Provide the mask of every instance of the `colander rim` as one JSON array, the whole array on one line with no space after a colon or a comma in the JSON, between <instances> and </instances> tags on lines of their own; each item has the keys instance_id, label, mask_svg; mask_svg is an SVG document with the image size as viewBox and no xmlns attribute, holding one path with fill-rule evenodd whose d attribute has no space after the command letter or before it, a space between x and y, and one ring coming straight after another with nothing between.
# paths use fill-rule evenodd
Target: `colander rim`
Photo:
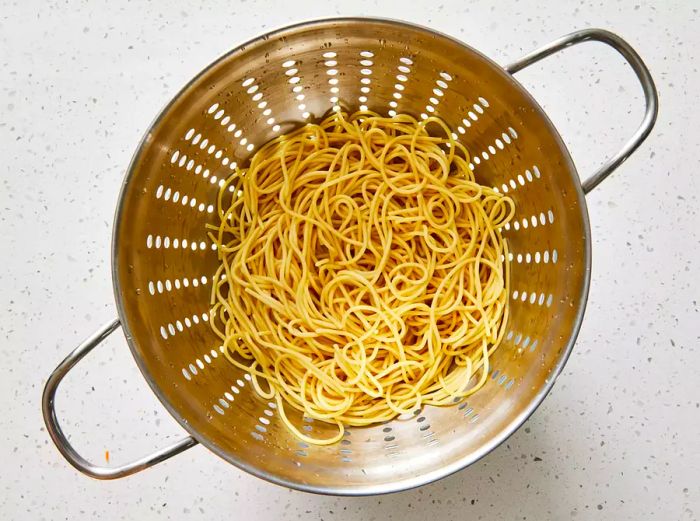
<instances>
[{"instance_id":1,"label":"colander rim","mask_svg":"<svg viewBox=\"0 0 700 521\"><path fill-rule=\"evenodd\" d=\"M459 39L420 24L397 19L380 17L349 16L315 18L286 25L258 35L229 50L211 62L185 84L158 113L140 140L128 166L120 188L114 219L111 254L113 288L118 315L130 350L140 371L151 389L166 409L187 433L212 452L245 472L280 486L316 494L343 496L359 496L380 495L408 490L431 483L451 475L478 461L491 452L511 436L535 411L549 393L571 354L582 324L588 297L591 273L591 231L585 196L580 182L574 182L584 233L584 263L582 287L578 299L578 309L572 325L571 334L558 360L544 384L519 415L514 418L495 436L481 446L478 450L461 457L449 465L410 478L378 484L343 486L319 486L288 480L240 460L236 455L223 450L192 426L186 419L181 417L157 384L138 350L127 319L118 270L118 244L122 213L131 180L142 153L146 149L150 137L176 101L202 77L213 68L230 57L253 46L292 31L317 25L349 22L386 24L415 29L446 39L476 55L501 74L504 80L509 82L520 91L542 118L560 148L573 176L578 179L578 174L570 154L558 131L542 108L524 86L492 59Z\"/></svg>"}]
</instances>

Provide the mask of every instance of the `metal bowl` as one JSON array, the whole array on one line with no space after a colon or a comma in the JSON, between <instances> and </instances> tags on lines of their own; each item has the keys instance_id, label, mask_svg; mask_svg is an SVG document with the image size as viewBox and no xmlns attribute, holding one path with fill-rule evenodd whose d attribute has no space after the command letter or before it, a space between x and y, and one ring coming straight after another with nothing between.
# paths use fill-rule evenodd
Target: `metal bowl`
<instances>
[{"instance_id":1,"label":"metal bowl","mask_svg":"<svg viewBox=\"0 0 700 521\"><path fill-rule=\"evenodd\" d=\"M548 393L569 356L582 321L590 279L590 230L584 196L628 157L650 132L656 118L657 96L649 72L635 51L623 40L608 31L593 29L572 33L503 68L465 44L425 28L396 21L360 18L308 22L281 29L247 42L210 65L181 90L157 118L141 142L126 175L116 215L113 243L113 278L119 317L79 346L50 376L43 396L44 417L54 442L72 465L93 477L109 479L128 475L163 460L199 442L234 465L269 481L305 491L346 495L378 494L410 488L441 478L478 460L514 432L530 415ZM285 429L273 405L255 394L246 375L229 364L221 354L219 343L207 325L212 276L218 264L216 252L205 233L205 224L217 220L213 210L220 183L262 143L322 114L340 102L352 110L366 107L381 113L409 113L422 118L432 114L443 118L473 155L473 166L478 180L508 194L516 202L516 220L503 231L511 249L512 288L509 323L503 345L496 351L487 385L467 401L446 408L428 407L382 425L350 429L339 445L322 447L302 444ZM139 461L114 468L95 467L74 451L60 429L53 405L56 388L67 371L120 324L136 361L155 394L191 436ZM640 79L647 100L644 120L632 138L593 175L581 182L562 139L537 103L511 74L567 46L594 40L610 45L624 57ZM329 426L309 421L303 428L320 437Z\"/></svg>"}]
</instances>

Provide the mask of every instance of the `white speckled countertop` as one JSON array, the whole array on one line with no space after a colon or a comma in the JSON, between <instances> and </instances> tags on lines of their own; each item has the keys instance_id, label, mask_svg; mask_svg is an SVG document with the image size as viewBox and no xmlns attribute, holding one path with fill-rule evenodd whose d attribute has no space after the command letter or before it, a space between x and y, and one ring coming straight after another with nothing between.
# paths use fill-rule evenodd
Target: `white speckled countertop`
<instances>
[{"instance_id":1,"label":"white speckled countertop","mask_svg":"<svg viewBox=\"0 0 700 521\"><path fill-rule=\"evenodd\" d=\"M0 381L0 516L4 519L261 519L358 520L547 519L697 519L700 514L699 270L700 247L699 76L700 16L697 3L632 1L536 2L393 1L165 2L30 2L0 1L0 235L2 256L0 330L3 369ZM116 315L110 273L110 234L119 185L134 148L156 112L192 76L221 53L261 32L306 18L343 14L401 17L459 37L503 64L571 30L598 25L619 33L634 45L651 69L660 93L660 116L651 137L631 159L588 197L593 237L594 268L588 309L575 351L549 397L524 427L490 455L456 475L413 491L373 498L333 498L294 492L250 477L199 446L142 474L111 483L83 477L64 461L47 436L40 414L40 392L50 371L82 338ZM181 430L148 389L120 335L114 335L70 375L58 393L59 411L76 447L98 461L109 448L113 462L125 461L181 436ZM589 172L629 135L641 116L641 93L630 71L612 50L590 43L548 60L518 76L547 110L566 141L581 173Z\"/></svg>"}]
</instances>

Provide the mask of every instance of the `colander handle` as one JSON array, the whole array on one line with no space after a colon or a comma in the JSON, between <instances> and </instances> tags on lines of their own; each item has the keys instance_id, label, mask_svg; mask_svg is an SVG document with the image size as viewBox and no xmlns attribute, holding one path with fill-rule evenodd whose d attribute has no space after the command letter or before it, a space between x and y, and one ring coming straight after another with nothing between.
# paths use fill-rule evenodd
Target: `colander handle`
<instances>
[{"instance_id":1,"label":"colander handle","mask_svg":"<svg viewBox=\"0 0 700 521\"><path fill-rule=\"evenodd\" d=\"M602 166L589 177L582 182L583 193L588 193L607 177L631 155L648 136L655 123L658 111L658 96L654 82L648 69L638 54L627 42L617 35L606 30L593 28L579 31L566 35L526 55L505 67L506 72L513 74L538 61L567 47L588 41L597 41L608 45L620 53L632 68L640 82L644 92L646 106L644 116L641 123L631 138L627 140L619 151L604 162Z\"/></svg>"},{"instance_id":2,"label":"colander handle","mask_svg":"<svg viewBox=\"0 0 700 521\"><path fill-rule=\"evenodd\" d=\"M47 430L58 449L71 465L85 474L94 478L106 480L121 478L143 470L176 455L197 444L196 440L191 437L184 438L165 448L130 463L116 467L103 467L90 463L75 450L69 442L59 424L57 419L54 401L58 386L67 373L87 354L120 326L120 321L117 319L106 324L83 342L63 360L51 374L44 388L42 399L42 411Z\"/></svg>"}]
</instances>

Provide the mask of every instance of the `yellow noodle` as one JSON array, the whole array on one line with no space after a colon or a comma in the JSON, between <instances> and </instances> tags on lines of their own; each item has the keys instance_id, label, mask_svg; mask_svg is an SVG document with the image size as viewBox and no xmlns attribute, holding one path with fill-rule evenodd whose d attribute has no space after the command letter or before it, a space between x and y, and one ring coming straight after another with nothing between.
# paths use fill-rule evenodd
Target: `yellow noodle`
<instances>
[{"instance_id":1,"label":"yellow noodle","mask_svg":"<svg viewBox=\"0 0 700 521\"><path fill-rule=\"evenodd\" d=\"M219 226L209 226L221 263L213 286L211 326L221 339L229 362L252 375L254 390L267 399L275 398L281 418L296 437L308 443L329 444L339 441L346 426L364 426L383 422L426 405L447 405L476 391L486 383L490 357L503 337L508 311L508 247L499 230L514 217L513 200L475 181L466 148L454 140L448 127L437 117L419 121L405 114L389 118L367 111L348 115L337 111L317 124L308 124L293 133L273 139L252 156L247 169L236 170L221 188L218 199ZM301 432L285 412L292 407L308 417L337 426L337 435L319 440Z\"/></svg>"}]
</instances>

